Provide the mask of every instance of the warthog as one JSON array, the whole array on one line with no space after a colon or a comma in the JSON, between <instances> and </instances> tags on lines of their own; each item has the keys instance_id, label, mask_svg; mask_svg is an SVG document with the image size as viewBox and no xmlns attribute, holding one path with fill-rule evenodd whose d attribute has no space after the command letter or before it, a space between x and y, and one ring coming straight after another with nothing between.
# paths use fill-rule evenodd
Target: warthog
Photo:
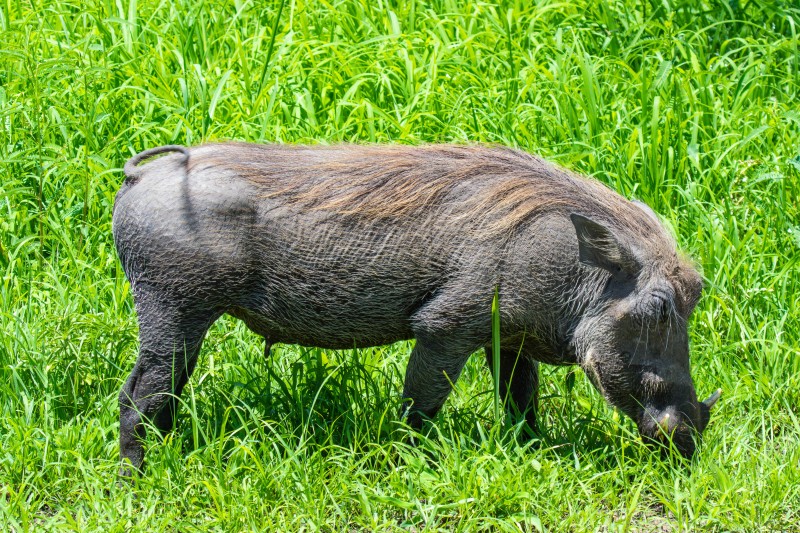
<instances>
[{"instance_id":1,"label":"warthog","mask_svg":"<svg viewBox=\"0 0 800 533\"><path fill-rule=\"evenodd\" d=\"M633 419L646 441L669 437L683 454L691 457L718 393L705 402L698 402L690 373L687 321L702 292L701 276L676 250L675 242L646 205L628 201L606 187L529 154L510 149L469 146L286 146L227 143L195 147L167 146L144 151L125 163L125 180L114 201L113 230L119 257L132 288L139 324L140 352L136 363L120 394L120 447L124 473L143 465L145 421L165 431L173 426L177 399L194 369L201 343L210 325L225 312L239 318L270 343L291 343L335 349L381 345L404 339L416 339L407 368L403 394L406 422L416 428L439 411L470 355L483 347L490 362L499 356L500 380L509 408L535 427L539 363L580 366L607 400ZM498 289L501 323L499 354L491 352L491 302Z\"/></svg>"}]
</instances>

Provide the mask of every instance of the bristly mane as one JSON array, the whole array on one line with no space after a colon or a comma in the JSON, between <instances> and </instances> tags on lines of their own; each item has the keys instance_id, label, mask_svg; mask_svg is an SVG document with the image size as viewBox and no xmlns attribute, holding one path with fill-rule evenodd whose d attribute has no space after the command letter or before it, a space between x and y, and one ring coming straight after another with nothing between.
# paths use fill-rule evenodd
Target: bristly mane
<instances>
[{"instance_id":1,"label":"bristly mane","mask_svg":"<svg viewBox=\"0 0 800 533\"><path fill-rule=\"evenodd\" d=\"M336 145L332 146L264 145L226 143L193 149L189 168L223 167L259 185L267 198L279 198L286 204L305 210L324 210L364 219L386 219L406 217L432 209L447 212L450 217L487 220L480 231L487 236L507 232L546 213L574 212L640 233L660 233L664 230L648 213L595 180L584 178L533 155L511 148L455 145Z\"/></svg>"}]
</instances>

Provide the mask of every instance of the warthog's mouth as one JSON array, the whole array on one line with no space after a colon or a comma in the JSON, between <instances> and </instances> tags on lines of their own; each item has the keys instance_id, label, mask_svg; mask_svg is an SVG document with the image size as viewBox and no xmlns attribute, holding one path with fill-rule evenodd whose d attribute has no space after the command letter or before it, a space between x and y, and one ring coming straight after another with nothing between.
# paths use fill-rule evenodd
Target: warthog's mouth
<instances>
[{"instance_id":1,"label":"warthog's mouth","mask_svg":"<svg viewBox=\"0 0 800 533\"><path fill-rule=\"evenodd\" d=\"M646 443L659 448L665 453L669 453L671 443L683 457L689 458L695 453L696 444L708 423L711 409L721 396L722 390L718 388L710 397L703 401L695 404L684 404L686 408L680 410L673 406L659 410L651 408L644 408L637 423L641 436Z\"/></svg>"}]
</instances>

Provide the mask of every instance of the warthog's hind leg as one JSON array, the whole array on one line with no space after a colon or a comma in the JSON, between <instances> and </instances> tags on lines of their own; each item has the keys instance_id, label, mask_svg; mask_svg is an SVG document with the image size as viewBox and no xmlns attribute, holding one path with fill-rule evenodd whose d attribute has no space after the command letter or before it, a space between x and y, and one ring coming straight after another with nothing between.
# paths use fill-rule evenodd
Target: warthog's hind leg
<instances>
[{"instance_id":1,"label":"warthog's hind leg","mask_svg":"<svg viewBox=\"0 0 800 533\"><path fill-rule=\"evenodd\" d=\"M187 311L170 304L167 299L139 293L135 299L139 326L140 349L138 359L119 396L120 412L120 459L131 464L123 464L120 475L129 477L132 469L141 469L144 457L143 440L146 433L146 422L151 421L159 430L166 431L172 429L177 411L179 397L194 368L203 339L209 327L221 314L215 311Z\"/></svg>"}]
</instances>

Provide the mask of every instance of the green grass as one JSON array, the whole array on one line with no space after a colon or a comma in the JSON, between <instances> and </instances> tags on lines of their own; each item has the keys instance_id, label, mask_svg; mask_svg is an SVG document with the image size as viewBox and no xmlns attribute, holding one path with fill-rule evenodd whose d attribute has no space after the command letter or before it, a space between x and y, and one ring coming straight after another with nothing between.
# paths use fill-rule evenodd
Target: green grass
<instances>
[{"instance_id":1,"label":"green grass","mask_svg":"<svg viewBox=\"0 0 800 533\"><path fill-rule=\"evenodd\" d=\"M399 2L357 0L262 2L119 0L5 0L0 8L0 527L12 531L279 531L538 531L799 531L800 518L800 62L800 10L787 1L599 0L488 3L471 1ZM708 288L691 322L693 374L701 396L721 386L725 392L697 456L689 463L656 458L638 441L633 424L606 405L579 370L544 368L541 409L545 438L532 444L519 437L520 427L496 423L491 380L481 356L474 356L445 408L415 449L396 430L396 414L409 343L351 353L279 346L270 361L263 360L261 341L230 318L213 327L187 391L177 430L165 439L150 437L147 474L135 486L117 485L117 392L136 358L136 326L130 293L114 252L110 228L112 203L126 158L144 148L170 143L193 144L221 139L273 142L486 142L516 146L593 175L625 195L647 201L672 227L682 248L701 265Z\"/></svg>"}]
</instances>

